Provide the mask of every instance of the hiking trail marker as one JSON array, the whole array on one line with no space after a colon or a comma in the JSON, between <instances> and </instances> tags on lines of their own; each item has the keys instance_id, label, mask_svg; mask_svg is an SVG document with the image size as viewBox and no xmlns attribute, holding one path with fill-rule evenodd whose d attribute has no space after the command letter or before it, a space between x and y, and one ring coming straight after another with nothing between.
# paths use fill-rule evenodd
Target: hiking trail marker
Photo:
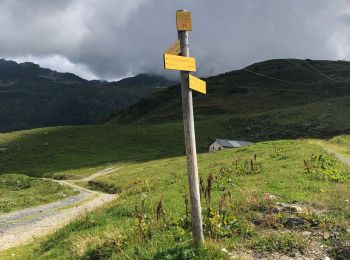
<instances>
[{"instance_id":1,"label":"hiking trail marker","mask_svg":"<svg viewBox=\"0 0 350 260\"><path fill-rule=\"evenodd\" d=\"M189 88L196 91L200 92L204 94L206 94L206 82L196 77L189 74Z\"/></svg>"},{"instance_id":2,"label":"hiking trail marker","mask_svg":"<svg viewBox=\"0 0 350 260\"><path fill-rule=\"evenodd\" d=\"M192 71L192 72L196 71L196 63L195 59L190 57L186 57L169 54L164 53L164 65L165 69L173 70L188 71Z\"/></svg>"},{"instance_id":3,"label":"hiking trail marker","mask_svg":"<svg viewBox=\"0 0 350 260\"><path fill-rule=\"evenodd\" d=\"M165 52L165 54L179 55L181 52L180 42L178 39L174 44L169 47Z\"/></svg>"},{"instance_id":4,"label":"hiking trail marker","mask_svg":"<svg viewBox=\"0 0 350 260\"><path fill-rule=\"evenodd\" d=\"M183 118L187 163L191 209L192 231L194 242L198 245L202 244L204 241L202 221L198 172L196 146L193 109L192 89L199 92L206 94L206 82L189 74L196 71L196 63L195 58L189 57L189 33L192 29L192 17L191 13L184 10L178 10L176 13L176 22L178 34L178 42L174 43L170 48L165 51L164 56L164 69L180 70ZM177 49L179 45L180 50Z\"/></svg>"},{"instance_id":5,"label":"hiking trail marker","mask_svg":"<svg viewBox=\"0 0 350 260\"><path fill-rule=\"evenodd\" d=\"M176 18L177 30L180 31L192 31L192 16L191 12L181 11L183 10L178 10L176 13Z\"/></svg>"}]
</instances>

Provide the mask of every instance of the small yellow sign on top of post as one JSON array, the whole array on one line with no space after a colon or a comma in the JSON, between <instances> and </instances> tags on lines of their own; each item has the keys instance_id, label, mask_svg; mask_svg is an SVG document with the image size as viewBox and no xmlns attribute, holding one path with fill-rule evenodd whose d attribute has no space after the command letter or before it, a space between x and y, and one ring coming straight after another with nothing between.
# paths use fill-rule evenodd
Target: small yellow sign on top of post
<instances>
[{"instance_id":1,"label":"small yellow sign on top of post","mask_svg":"<svg viewBox=\"0 0 350 260\"><path fill-rule=\"evenodd\" d=\"M193 72L196 71L196 63L195 58L189 57L180 56L169 54L164 53L164 68L167 69L172 70L189 71Z\"/></svg>"},{"instance_id":2,"label":"small yellow sign on top of post","mask_svg":"<svg viewBox=\"0 0 350 260\"><path fill-rule=\"evenodd\" d=\"M170 46L165 52L166 54L179 55L181 53L180 42L178 39L177 41Z\"/></svg>"},{"instance_id":3,"label":"small yellow sign on top of post","mask_svg":"<svg viewBox=\"0 0 350 260\"><path fill-rule=\"evenodd\" d=\"M196 77L189 74L189 88L196 91L200 92L204 94L206 94L206 82Z\"/></svg>"},{"instance_id":4,"label":"small yellow sign on top of post","mask_svg":"<svg viewBox=\"0 0 350 260\"><path fill-rule=\"evenodd\" d=\"M177 11L176 14L176 18L177 30L180 31L192 31L192 16L191 12L187 12L181 11L182 12Z\"/></svg>"}]
</instances>

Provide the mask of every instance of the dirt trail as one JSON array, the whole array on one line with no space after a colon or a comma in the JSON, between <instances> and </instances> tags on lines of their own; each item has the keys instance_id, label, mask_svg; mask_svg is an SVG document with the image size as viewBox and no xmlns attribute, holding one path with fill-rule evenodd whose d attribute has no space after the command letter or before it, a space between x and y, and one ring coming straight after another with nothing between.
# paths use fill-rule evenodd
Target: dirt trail
<instances>
[{"instance_id":1,"label":"dirt trail","mask_svg":"<svg viewBox=\"0 0 350 260\"><path fill-rule=\"evenodd\" d=\"M339 148L335 148L322 142L318 141L317 140L316 144L320 145L323 149L329 153L334 154L334 156L338 158L340 160L346 164L350 167L350 157L346 156L339 152L339 150L344 151L343 149Z\"/></svg>"},{"instance_id":2,"label":"dirt trail","mask_svg":"<svg viewBox=\"0 0 350 260\"><path fill-rule=\"evenodd\" d=\"M90 181L94 179L102 176L105 175L109 174L120 169L122 167L110 167L112 168L108 168L91 175L80 180L81 181L89 182Z\"/></svg>"},{"instance_id":3,"label":"dirt trail","mask_svg":"<svg viewBox=\"0 0 350 260\"><path fill-rule=\"evenodd\" d=\"M11 247L17 246L21 244L29 242L38 237L43 236L67 224L74 219L105 204L115 199L118 195L105 194L105 193L89 190L78 186L68 181L63 181L51 180L56 181L62 185L67 185L80 192L79 194L65 199L48 204L38 206L24 209L11 213L0 215L0 252ZM81 181L89 181L117 170L117 168L111 168L105 169L83 179Z\"/></svg>"}]
</instances>

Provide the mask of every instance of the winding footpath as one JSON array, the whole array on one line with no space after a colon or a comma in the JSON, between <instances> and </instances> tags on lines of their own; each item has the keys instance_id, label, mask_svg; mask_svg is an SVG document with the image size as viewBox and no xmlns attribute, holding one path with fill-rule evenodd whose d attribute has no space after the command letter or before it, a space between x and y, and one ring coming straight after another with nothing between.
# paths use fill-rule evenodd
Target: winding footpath
<instances>
[{"instance_id":1,"label":"winding footpath","mask_svg":"<svg viewBox=\"0 0 350 260\"><path fill-rule=\"evenodd\" d=\"M314 143L319 145L320 146L326 151L331 154L334 154L335 157L350 167L350 157L347 156L341 153L342 152L346 152L346 150L339 147L337 147L334 145L331 146L324 143L325 142L318 141L314 141Z\"/></svg>"},{"instance_id":2,"label":"winding footpath","mask_svg":"<svg viewBox=\"0 0 350 260\"><path fill-rule=\"evenodd\" d=\"M68 181L62 181L52 180L64 185L69 186L80 192L78 195L72 196L62 200L47 204L21 210L6 214L0 215L0 252L9 248L23 244L45 235L67 224L71 221L83 215L87 212L91 211L115 199L117 195L108 194L91 190L85 189ZM98 177L117 171L119 168L114 167L103 170L81 180L82 181L90 181Z\"/></svg>"}]
</instances>

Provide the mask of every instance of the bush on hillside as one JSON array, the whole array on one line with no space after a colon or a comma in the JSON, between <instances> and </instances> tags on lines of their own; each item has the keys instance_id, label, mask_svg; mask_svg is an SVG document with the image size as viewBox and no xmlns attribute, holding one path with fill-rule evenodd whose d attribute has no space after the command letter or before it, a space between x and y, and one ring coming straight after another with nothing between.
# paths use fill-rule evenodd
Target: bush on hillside
<instances>
[{"instance_id":1,"label":"bush on hillside","mask_svg":"<svg viewBox=\"0 0 350 260\"><path fill-rule=\"evenodd\" d=\"M304 172L309 175L316 179L333 181L338 182L343 182L349 178L349 173L346 171L335 157L327 155L311 155L308 159L304 160Z\"/></svg>"}]
</instances>

